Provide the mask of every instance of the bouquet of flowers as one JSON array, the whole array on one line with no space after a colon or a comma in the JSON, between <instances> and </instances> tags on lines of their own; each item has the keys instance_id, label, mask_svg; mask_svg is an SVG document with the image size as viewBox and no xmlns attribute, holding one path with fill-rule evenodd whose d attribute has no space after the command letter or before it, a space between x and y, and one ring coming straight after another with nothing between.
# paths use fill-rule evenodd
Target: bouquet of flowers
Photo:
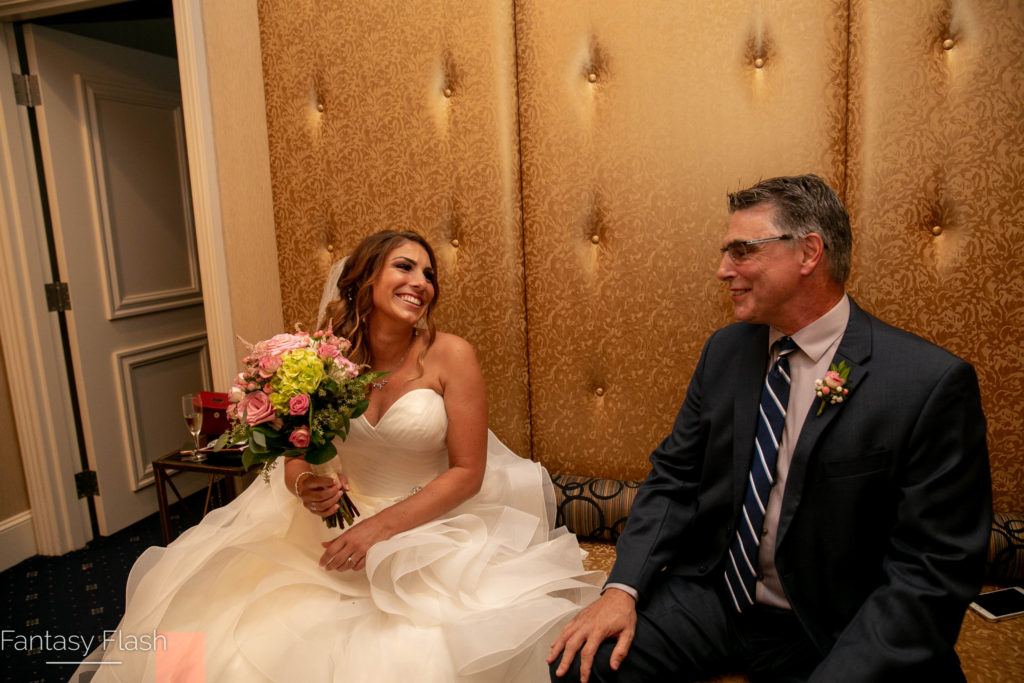
<instances>
[{"instance_id":1,"label":"bouquet of flowers","mask_svg":"<svg viewBox=\"0 0 1024 683\"><path fill-rule=\"evenodd\" d=\"M315 474L338 480L335 437L346 438L352 421L367 409L369 385L386 373L364 372L344 355L352 348L347 340L324 331L311 334L299 331L294 334L280 334L250 346L250 354L243 360L244 368L236 377L229 393L231 429L219 438L215 450L247 442L242 458L243 464L263 463L265 477L279 456L291 457L304 456ZM328 527L350 525L359 513L344 491L337 512L324 520Z\"/></svg>"}]
</instances>

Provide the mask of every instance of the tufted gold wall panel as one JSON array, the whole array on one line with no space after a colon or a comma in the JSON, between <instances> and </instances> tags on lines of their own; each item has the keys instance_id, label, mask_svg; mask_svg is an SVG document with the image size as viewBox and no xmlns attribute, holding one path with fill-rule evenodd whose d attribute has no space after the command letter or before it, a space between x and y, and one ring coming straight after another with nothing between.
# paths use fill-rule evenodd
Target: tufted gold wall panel
<instances>
[{"instance_id":1,"label":"tufted gold wall panel","mask_svg":"<svg viewBox=\"0 0 1024 683\"><path fill-rule=\"evenodd\" d=\"M978 371L988 423L996 509L1024 510L1024 364L1024 67L1024 3L997 0L894 3L877 1L852 4L850 181L847 199L855 229L853 295L879 317L929 338L972 362Z\"/></svg>"},{"instance_id":2,"label":"tufted gold wall panel","mask_svg":"<svg viewBox=\"0 0 1024 683\"><path fill-rule=\"evenodd\" d=\"M468 338L475 347L487 378L492 428L513 450L530 453L521 219L515 89L514 29L511 2L332 2L264 0L259 5L284 316L287 323L312 321L329 266L368 234L383 228L413 228L427 236L438 254L440 275L439 328Z\"/></svg>"},{"instance_id":3,"label":"tufted gold wall panel","mask_svg":"<svg viewBox=\"0 0 1024 683\"><path fill-rule=\"evenodd\" d=\"M519 77L534 453L551 471L602 477L642 478L649 469L648 454L670 429L705 337L731 318L728 301L714 277L721 235L726 223L725 192L765 177L810 169L841 183L845 132L846 5L819 1L761 4L741 0L713 3L561 2L523 0L516 4Z\"/></svg>"},{"instance_id":4,"label":"tufted gold wall panel","mask_svg":"<svg viewBox=\"0 0 1024 683\"><path fill-rule=\"evenodd\" d=\"M936 341L976 364L988 417L997 509L1024 509L1024 417L1019 398L1024 392L1024 87L1024 19L1020 2L941 0L897 4L875 0L727 0L719 3L556 0L385 2L259 0L275 214L285 321L310 321L329 264L368 233L385 226L409 226L423 231L437 248L443 281L439 326L468 338L477 348L488 384L492 426L515 451L542 461L552 472L616 478L642 478L650 450L669 429L705 337L731 319L729 301L713 276L726 219L725 193L769 176L810 171L824 175L848 202L855 232L854 297L881 317Z\"/></svg>"}]
</instances>

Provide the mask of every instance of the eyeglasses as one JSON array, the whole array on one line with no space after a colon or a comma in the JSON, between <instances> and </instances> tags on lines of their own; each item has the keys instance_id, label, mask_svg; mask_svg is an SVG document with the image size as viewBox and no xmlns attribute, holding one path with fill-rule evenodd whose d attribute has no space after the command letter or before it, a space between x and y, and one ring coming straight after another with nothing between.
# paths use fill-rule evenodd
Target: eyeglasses
<instances>
[{"instance_id":1,"label":"eyeglasses","mask_svg":"<svg viewBox=\"0 0 1024 683\"><path fill-rule=\"evenodd\" d=\"M735 241L721 248L721 252L728 255L731 261L735 263L739 263L745 260L749 256L757 251L748 248L752 246L777 241L783 241L793 239L793 235L787 234L744 241Z\"/></svg>"}]
</instances>

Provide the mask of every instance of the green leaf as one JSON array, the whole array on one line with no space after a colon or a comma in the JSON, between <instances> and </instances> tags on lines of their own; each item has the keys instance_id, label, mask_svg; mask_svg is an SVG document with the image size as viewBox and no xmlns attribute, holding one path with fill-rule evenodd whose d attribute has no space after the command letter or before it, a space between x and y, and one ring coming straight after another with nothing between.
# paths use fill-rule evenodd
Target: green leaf
<instances>
[{"instance_id":1,"label":"green leaf","mask_svg":"<svg viewBox=\"0 0 1024 683\"><path fill-rule=\"evenodd\" d=\"M365 412L368 407L369 403L368 399L363 399L356 404L352 412L351 417L354 419L359 417Z\"/></svg>"},{"instance_id":2,"label":"green leaf","mask_svg":"<svg viewBox=\"0 0 1024 683\"><path fill-rule=\"evenodd\" d=\"M327 462L337 455L337 451L332 442L329 442L322 446L308 449L305 454L306 461L311 464L322 464Z\"/></svg>"},{"instance_id":3,"label":"green leaf","mask_svg":"<svg viewBox=\"0 0 1024 683\"><path fill-rule=\"evenodd\" d=\"M243 452L242 457L242 463L247 468L258 462L262 462L267 459L264 454L256 453L251 447L247 447Z\"/></svg>"}]
</instances>

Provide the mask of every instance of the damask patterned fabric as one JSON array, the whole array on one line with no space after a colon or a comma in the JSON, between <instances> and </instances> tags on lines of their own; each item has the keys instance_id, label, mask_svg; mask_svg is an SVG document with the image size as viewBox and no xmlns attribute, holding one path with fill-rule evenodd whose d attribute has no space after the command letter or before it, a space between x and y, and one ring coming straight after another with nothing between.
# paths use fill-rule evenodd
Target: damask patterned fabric
<instances>
[{"instance_id":1,"label":"damask patterned fabric","mask_svg":"<svg viewBox=\"0 0 1024 683\"><path fill-rule=\"evenodd\" d=\"M813 169L834 182L841 182L845 108L846 2L807 0L773 4L736 0L712 3L560 2L520 0L516 6L524 224L534 453L551 471L630 480L647 475L649 453L670 429L704 340L714 329L730 321L732 307L714 275L726 221L726 193L766 177Z\"/></svg>"},{"instance_id":2,"label":"damask patterned fabric","mask_svg":"<svg viewBox=\"0 0 1024 683\"><path fill-rule=\"evenodd\" d=\"M317 2L313 0L259 0L279 265L286 322L311 320L327 266L369 232L394 225L422 230L439 250L442 288L438 323L476 346L488 384L491 426L510 447L560 473L615 479L640 479L648 472L647 455L669 430L705 337L732 317L727 297L714 278L727 192L780 173L817 172L837 188L850 206L856 247L851 292L871 312L949 348L977 367L988 421L996 510L1024 510L1024 343L1024 68L1024 4L1002 0L924 0L907 4L871 0L820 0L650 3L564 0Z\"/></svg>"},{"instance_id":3,"label":"damask patterned fabric","mask_svg":"<svg viewBox=\"0 0 1024 683\"><path fill-rule=\"evenodd\" d=\"M277 240L285 323L314 324L319 294L332 262L346 254L365 236L384 228L416 229L431 241L439 260L441 292L437 310L438 328L467 338L476 350L487 381L491 427L504 443L525 457L531 455L518 146L516 119L513 11L511 2L320 2L313 0L260 0L259 9Z\"/></svg>"},{"instance_id":4,"label":"damask patterned fabric","mask_svg":"<svg viewBox=\"0 0 1024 683\"><path fill-rule=\"evenodd\" d=\"M995 510L1024 510L1024 417L1020 397L1024 395L1024 191L1024 3L999 0L929 0L901 3L860 0L851 3L848 204L855 233L852 290L859 303L883 319L933 341L973 363L978 373L988 428Z\"/></svg>"}]
</instances>

